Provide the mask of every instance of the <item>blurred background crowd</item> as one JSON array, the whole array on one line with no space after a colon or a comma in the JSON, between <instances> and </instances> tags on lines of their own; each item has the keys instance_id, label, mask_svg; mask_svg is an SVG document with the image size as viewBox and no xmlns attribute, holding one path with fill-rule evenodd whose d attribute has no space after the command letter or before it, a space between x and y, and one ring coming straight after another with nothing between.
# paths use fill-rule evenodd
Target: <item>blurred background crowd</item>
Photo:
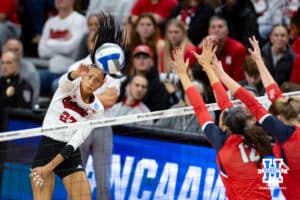
<instances>
[{"instance_id":1,"label":"blurred background crowd","mask_svg":"<svg viewBox=\"0 0 300 200\"><path fill-rule=\"evenodd\" d=\"M70 66L77 61L87 58L93 45L93 36L97 28L97 13L104 11L110 12L121 26L124 33L124 41L129 47L129 62L124 71L124 77L120 80L120 89L118 93L118 99L112 109L113 115L119 115L160 110L176 107L189 106L189 102L185 96L177 76L173 72L170 61L173 49L180 47L184 49L184 57L189 60L189 75L208 104L215 101L211 91L207 77L193 55L193 51L200 53L203 38L210 37L217 47L217 57L222 63L226 72L257 96L264 95L264 89L255 63L248 54L249 43L248 38L253 35L258 38L265 64L275 80L280 86L283 92L300 90L300 1L294 0L117 0L0 0L0 6L1 84L0 82L1 96L0 103L9 107L22 107L30 109L46 109L57 86L59 77L69 70ZM178 129L189 131L201 132L197 122L194 116L188 116L180 120L156 121L157 126L170 127L170 123L176 124Z\"/></svg>"}]
</instances>

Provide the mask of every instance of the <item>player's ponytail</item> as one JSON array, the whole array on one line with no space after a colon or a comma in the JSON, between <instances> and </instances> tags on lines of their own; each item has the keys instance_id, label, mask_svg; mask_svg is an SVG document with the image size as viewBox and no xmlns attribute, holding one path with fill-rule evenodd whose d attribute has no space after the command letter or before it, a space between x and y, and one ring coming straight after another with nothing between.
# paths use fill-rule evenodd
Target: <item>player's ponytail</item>
<instances>
[{"instance_id":1,"label":"player's ponytail","mask_svg":"<svg viewBox=\"0 0 300 200\"><path fill-rule=\"evenodd\" d=\"M125 54L125 63L129 63L129 47L125 40L126 34L123 34L119 24L116 21L114 17L108 12L101 12L97 14L98 22L98 27L93 39L94 43L94 46L91 51L91 59L93 64L95 64L95 55L96 51L99 47L105 43L114 43L120 46L123 50ZM125 69L125 67L122 68Z\"/></svg>"},{"instance_id":2,"label":"player's ponytail","mask_svg":"<svg viewBox=\"0 0 300 200\"><path fill-rule=\"evenodd\" d=\"M258 168L259 167L262 160L265 156L273 154L272 153L271 139L270 138L262 128L262 127L255 125L252 126L248 127L245 128L243 136L244 136L244 138L243 142L247 145L254 148L258 153L260 157L260 158L257 163Z\"/></svg>"},{"instance_id":3,"label":"player's ponytail","mask_svg":"<svg viewBox=\"0 0 300 200\"><path fill-rule=\"evenodd\" d=\"M299 98L295 97L289 97L285 99L280 99L275 102L270 106L269 111L272 115L277 116L281 116L287 121L285 122L290 122L296 119L298 119L298 116L300 112L300 102Z\"/></svg>"}]
</instances>

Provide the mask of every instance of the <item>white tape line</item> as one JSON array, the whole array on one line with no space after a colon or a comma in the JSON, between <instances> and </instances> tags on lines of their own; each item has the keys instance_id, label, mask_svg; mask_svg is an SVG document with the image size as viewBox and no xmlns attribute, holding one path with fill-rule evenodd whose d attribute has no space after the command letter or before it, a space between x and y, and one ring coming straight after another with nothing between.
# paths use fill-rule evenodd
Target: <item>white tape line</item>
<instances>
[{"instance_id":1,"label":"white tape line","mask_svg":"<svg viewBox=\"0 0 300 200\"><path fill-rule=\"evenodd\" d=\"M163 118L192 114L195 112L191 106L189 107L177 108L145 113L130 115L115 117L104 118L97 120L72 123L65 124L61 126L56 126L44 128L37 128L6 132L0 133L0 141L4 141L32 137L39 136L46 132L51 132L53 131L69 129L74 130L88 126L89 127L94 128L108 126L118 125L138 122ZM263 106L270 105L269 101L266 96L256 98ZM206 104L208 111L212 111L219 110L218 104L214 103ZM284 96L300 96L300 92L292 92L290 93L285 93ZM236 106L240 106L241 102L239 100L230 101Z\"/></svg>"}]
</instances>

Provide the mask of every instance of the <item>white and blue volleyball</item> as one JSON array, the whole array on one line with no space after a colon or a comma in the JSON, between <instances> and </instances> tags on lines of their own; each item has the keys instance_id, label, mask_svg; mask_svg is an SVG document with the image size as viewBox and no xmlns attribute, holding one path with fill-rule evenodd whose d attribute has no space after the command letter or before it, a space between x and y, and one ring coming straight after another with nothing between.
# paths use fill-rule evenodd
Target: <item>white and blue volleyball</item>
<instances>
[{"instance_id":1,"label":"white and blue volleyball","mask_svg":"<svg viewBox=\"0 0 300 200\"><path fill-rule=\"evenodd\" d=\"M122 74L121 70L125 65L125 55L123 50L118 44L112 43L105 43L102 45L96 50L95 55L95 65L106 73L113 76L122 76Z\"/></svg>"}]
</instances>

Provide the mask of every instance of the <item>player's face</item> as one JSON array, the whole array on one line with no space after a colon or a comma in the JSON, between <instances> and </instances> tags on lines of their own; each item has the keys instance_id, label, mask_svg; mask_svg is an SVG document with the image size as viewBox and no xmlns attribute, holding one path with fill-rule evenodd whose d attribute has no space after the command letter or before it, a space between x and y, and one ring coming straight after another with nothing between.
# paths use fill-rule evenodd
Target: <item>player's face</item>
<instances>
[{"instance_id":1,"label":"player's face","mask_svg":"<svg viewBox=\"0 0 300 200\"><path fill-rule=\"evenodd\" d=\"M104 78L104 74L102 71L95 67L91 67L93 68L90 68L88 74L82 78L82 84L81 82L83 92L88 94L92 94L95 91L100 87L102 86Z\"/></svg>"},{"instance_id":2,"label":"player's face","mask_svg":"<svg viewBox=\"0 0 300 200\"><path fill-rule=\"evenodd\" d=\"M147 91L148 83L148 81L143 77L136 76L132 81L129 86L129 91L131 96L136 100L141 100L145 95Z\"/></svg>"}]
</instances>

